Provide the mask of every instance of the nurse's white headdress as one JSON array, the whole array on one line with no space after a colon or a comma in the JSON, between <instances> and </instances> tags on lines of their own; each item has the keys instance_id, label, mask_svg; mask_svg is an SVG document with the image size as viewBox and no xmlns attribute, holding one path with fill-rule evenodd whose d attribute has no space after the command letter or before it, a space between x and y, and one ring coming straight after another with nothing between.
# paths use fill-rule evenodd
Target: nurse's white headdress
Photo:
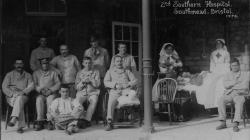
<instances>
[{"instance_id":1,"label":"nurse's white headdress","mask_svg":"<svg viewBox=\"0 0 250 140\"><path fill-rule=\"evenodd\" d=\"M171 55L178 56L178 53L175 51L174 46L172 43L164 43L162 47L160 52L160 56L168 55L166 53L166 49L165 51L166 47L171 46L172 46L173 50L173 54Z\"/></svg>"},{"instance_id":2,"label":"nurse's white headdress","mask_svg":"<svg viewBox=\"0 0 250 140\"><path fill-rule=\"evenodd\" d=\"M227 46L224 44L226 43L224 39L220 38L218 38L217 40L216 38L216 43L218 41L222 43L223 44L223 48L221 49L225 49L223 50L227 51Z\"/></svg>"}]
</instances>

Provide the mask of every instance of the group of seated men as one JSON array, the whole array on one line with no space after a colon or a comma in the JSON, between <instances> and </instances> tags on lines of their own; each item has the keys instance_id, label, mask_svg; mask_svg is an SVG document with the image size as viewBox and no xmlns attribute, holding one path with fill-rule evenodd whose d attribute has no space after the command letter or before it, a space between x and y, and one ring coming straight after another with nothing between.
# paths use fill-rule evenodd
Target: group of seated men
<instances>
[{"instance_id":1,"label":"group of seated men","mask_svg":"<svg viewBox=\"0 0 250 140\"><path fill-rule=\"evenodd\" d=\"M44 128L44 122L48 121L47 129L52 129L55 127L59 129L64 129L69 134L79 131L77 124L79 119L84 119L89 126L97 104L99 95L103 90L102 85L110 89L107 111L107 123L106 130L112 130L113 126L112 124L115 108L119 99L122 95L134 94L134 92L130 92L129 88L136 86L137 80L133 73L136 67L133 57L126 53L126 45L122 43L118 45L119 53L113 57L108 72L109 59L107 50L98 45L98 40L91 38L91 47L85 51L82 63L83 69L81 69L81 65L76 56L69 54L69 50L67 45L60 45L60 51L61 55L54 57L54 51L46 46L46 38L39 39L40 46L31 53L30 65L33 72L33 76L24 70L24 61L21 57L16 59L14 65L15 69L6 74L2 86L3 91L6 96L7 103L13 107L11 118L8 125L12 127L18 122L18 127L17 132L22 133L25 125L24 112L24 106L29 100L29 93L34 90L37 92L36 99L36 119L37 123L35 130L39 131ZM241 94L248 94L249 73L240 72L240 64L237 59L233 59L231 63L231 71L224 80L224 85L227 93L221 97L218 110L221 123L216 129L226 128L225 116L226 118L225 107L228 102L234 102L236 106L233 131L239 131L238 127L245 99ZM88 107L85 112L83 106L83 102L89 102ZM60 97L58 99L58 93L60 93Z\"/></svg>"},{"instance_id":2,"label":"group of seated men","mask_svg":"<svg viewBox=\"0 0 250 140\"><path fill-rule=\"evenodd\" d=\"M46 38L40 38L39 42L40 46L36 49L32 51L31 55L30 64L34 74L32 75L24 70L24 61L21 57L15 58L14 70L6 74L2 86L3 91L6 96L7 103L13 108L8 126L13 127L18 122L17 133L23 133L25 125L24 112L24 106L29 101L29 97L36 96L36 123L35 130L38 131L44 129L45 123L47 121L47 127L50 131L55 128L59 129L63 129L69 134L73 133L78 131L78 120L82 118L89 127L91 124L91 119L97 105L99 95L104 89L102 87L103 83L106 88L110 88L107 111L107 123L106 130L108 131L113 128L112 122L113 120L114 110L117 104L117 101L120 96L129 94L132 87L136 86L137 80L132 71L135 64L133 57L126 53L126 45L122 43L118 45L119 54L113 56L110 68L106 71L109 61L107 50L98 45L98 40L91 38L91 47L85 51L85 52L82 62L83 69L81 69L81 65L76 56L69 54L69 50L67 45L60 45L60 51L61 55L54 57L54 51L46 46L47 42ZM85 110L82 103L88 102L88 108ZM34 89L37 95L29 95Z\"/></svg>"}]
</instances>

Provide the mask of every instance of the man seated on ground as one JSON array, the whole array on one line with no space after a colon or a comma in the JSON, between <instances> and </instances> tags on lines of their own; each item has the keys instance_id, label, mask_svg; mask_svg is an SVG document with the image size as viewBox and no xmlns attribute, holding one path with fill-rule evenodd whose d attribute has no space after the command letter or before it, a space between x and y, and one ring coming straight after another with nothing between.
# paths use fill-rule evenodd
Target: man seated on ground
<instances>
[{"instance_id":1,"label":"man seated on ground","mask_svg":"<svg viewBox=\"0 0 250 140\"><path fill-rule=\"evenodd\" d=\"M57 72L49 68L49 63L48 59L42 59L40 60L42 68L38 70L33 73L33 78L35 85L35 90L38 92L38 96L36 98L36 102L37 120L36 131L42 130L44 127L44 126L43 122L46 120L44 116L46 112L45 111L45 103L47 106L47 111L49 107L49 106L54 99L55 99L57 95L57 91L60 87L61 81L60 83L59 77Z\"/></svg>"},{"instance_id":2,"label":"man seated on ground","mask_svg":"<svg viewBox=\"0 0 250 140\"><path fill-rule=\"evenodd\" d=\"M235 109L234 118L233 123L234 121L233 130L234 132L238 132L239 130L238 125L239 127L239 122L240 122L243 111L243 107L245 100L245 96L249 94L249 76L250 76L249 72L246 72L240 71L240 64L238 59L234 58L231 62L231 72L228 73L224 78L224 86L226 90L225 90L224 94L221 98L220 97L218 110L219 114L219 118L221 122L221 123L216 129L218 130L226 128L226 105L229 103L234 103Z\"/></svg>"},{"instance_id":3,"label":"man seated on ground","mask_svg":"<svg viewBox=\"0 0 250 140\"><path fill-rule=\"evenodd\" d=\"M24 60L21 58L17 58L14 65L15 69L11 72L7 73L3 81L2 86L3 91L6 96L7 103L11 106L13 107L10 121L7 126L13 127L18 119L18 127L17 132L19 133L23 133L23 128L25 125L25 121L24 106L27 101L28 101L28 97L29 93L33 90L34 86L33 79L32 81L32 76L23 69L24 67Z\"/></svg>"},{"instance_id":4,"label":"man seated on ground","mask_svg":"<svg viewBox=\"0 0 250 140\"><path fill-rule=\"evenodd\" d=\"M125 70L122 65L122 58L119 56L115 56L114 61L114 67L107 71L107 72L104 79L104 84L106 87L111 89L109 93L108 105L107 114L107 123L106 130L109 131L113 129L112 121L115 107L116 107L118 98L121 96L122 96L123 92L126 94L130 94L127 90L137 85L137 80L134 75L130 70ZM132 95L135 92L131 92Z\"/></svg>"},{"instance_id":5,"label":"man seated on ground","mask_svg":"<svg viewBox=\"0 0 250 140\"><path fill-rule=\"evenodd\" d=\"M77 91L76 97L78 101L82 104L86 102L89 102L87 112L85 118L87 127L91 125L91 122L92 116L95 111L98 100L98 98L100 91L99 87L100 85L100 78L99 71L92 68L92 61L90 57L84 57L82 62L83 68L82 70L78 72L75 83Z\"/></svg>"},{"instance_id":6,"label":"man seated on ground","mask_svg":"<svg viewBox=\"0 0 250 140\"><path fill-rule=\"evenodd\" d=\"M82 116L83 118L84 111L83 107L76 99L74 100L70 97L69 96L69 86L65 84L62 84L60 89L59 92L61 96L61 97L56 99L53 101L52 102L49 108L47 115L47 120L50 121L49 130L53 130L54 129L54 125L50 125L54 123L56 128L59 129L63 129L67 132L66 133L70 135L79 131L79 129L77 125L78 121Z\"/></svg>"}]
</instances>

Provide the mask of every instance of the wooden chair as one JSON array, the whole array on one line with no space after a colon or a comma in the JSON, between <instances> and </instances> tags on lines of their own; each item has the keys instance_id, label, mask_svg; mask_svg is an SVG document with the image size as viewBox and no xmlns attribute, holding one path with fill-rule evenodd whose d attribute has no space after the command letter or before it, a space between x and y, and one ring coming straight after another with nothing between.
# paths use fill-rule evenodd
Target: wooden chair
<instances>
[{"instance_id":1,"label":"wooden chair","mask_svg":"<svg viewBox=\"0 0 250 140\"><path fill-rule=\"evenodd\" d=\"M165 108L163 112L161 112L161 108L159 112L162 113L168 113L170 125L172 122L172 115L175 115L174 108L173 104L174 104L175 97L177 89L177 81L175 79L169 78L163 78L158 81L156 87L156 94L158 94L159 99L158 101L159 105L167 105L167 109ZM172 107L172 111L171 109Z\"/></svg>"},{"instance_id":2,"label":"wooden chair","mask_svg":"<svg viewBox=\"0 0 250 140\"><path fill-rule=\"evenodd\" d=\"M158 72L157 73L157 79L170 78L176 79L177 77L177 73L174 71L166 73Z\"/></svg>"},{"instance_id":3,"label":"wooden chair","mask_svg":"<svg viewBox=\"0 0 250 140\"><path fill-rule=\"evenodd\" d=\"M10 114L13 108L7 103L7 109L5 119L5 130L7 130L8 124L10 117L11 114ZM29 116L28 112L29 114L29 109L27 103L26 103L24 107L25 111L25 120L27 123L29 129L30 126Z\"/></svg>"},{"instance_id":4,"label":"wooden chair","mask_svg":"<svg viewBox=\"0 0 250 140\"><path fill-rule=\"evenodd\" d=\"M114 120L113 125L116 126L126 126L126 127L130 126L134 126L138 125L141 126L142 124L143 115L142 110L141 104L137 105L126 105L119 108L116 108L115 111ZM104 125L108 124L107 123L106 117L107 115L107 108L109 96L109 93L110 89L107 89L107 91L104 96L103 103L103 110L104 112L103 116L104 120ZM123 117L119 120L116 119L118 118L116 118L119 114L119 117ZM140 100L140 95L138 93L140 92L137 92L137 95Z\"/></svg>"},{"instance_id":5,"label":"wooden chair","mask_svg":"<svg viewBox=\"0 0 250 140\"><path fill-rule=\"evenodd\" d=\"M191 97L191 95L189 91L179 90L181 91L177 91L175 96L174 103L175 113L177 114L175 114L177 118L177 121L183 121L181 122L191 119L192 115L195 114L193 106L195 102L193 101L195 97Z\"/></svg>"}]
</instances>

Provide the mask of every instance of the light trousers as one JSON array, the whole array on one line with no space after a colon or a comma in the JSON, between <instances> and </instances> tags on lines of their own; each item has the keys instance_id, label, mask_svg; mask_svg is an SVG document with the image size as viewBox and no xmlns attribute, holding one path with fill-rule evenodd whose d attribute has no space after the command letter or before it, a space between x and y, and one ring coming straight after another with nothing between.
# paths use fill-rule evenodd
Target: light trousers
<instances>
[{"instance_id":1,"label":"light trousers","mask_svg":"<svg viewBox=\"0 0 250 140\"><path fill-rule=\"evenodd\" d=\"M86 114L85 119L89 121L91 121L91 120L96 108L98 100L98 95L84 95L79 92L76 96L77 100L79 100L80 104L82 104L86 102L87 100L89 103Z\"/></svg>"},{"instance_id":2,"label":"light trousers","mask_svg":"<svg viewBox=\"0 0 250 140\"><path fill-rule=\"evenodd\" d=\"M28 96L22 95L21 96L17 96L12 107L13 107L11 117L17 117L18 121L18 128L22 128L25 127L25 119L24 106L25 104L28 100Z\"/></svg>"},{"instance_id":3,"label":"light trousers","mask_svg":"<svg viewBox=\"0 0 250 140\"><path fill-rule=\"evenodd\" d=\"M219 103L218 109L219 115L219 119L222 121L226 121L226 105L229 103L234 103L235 107L234 120L232 121L236 122L240 122L243 111L243 106L245 101L245 97L241 95L237 95L239 94L236 92L232 92L232 93L228 95L224 95L220 98Z\"/></svg>"},{"instance_id":4,"label":"light trousers","mask_svg":"<svg viewBox=\"0 0 250 140\"><path fill-rule=\"evenodd\" d=\"M115 109L118 103L117 99L122 95L116 92L110 92L109 95L108 103L107 114L107 121L109 119L113 120L113 117Z\"/></svg>"},{"instance_id":5,"label":"light trousers","mask_svg":"<svg viewBox=\"0 0 250 140\"><path fill-rule=\"evenodd\" d=\"M36 103L37 117L37 121L40 121L45 120L45 116L44 118L46 112L45 111L46 109L49 110L49 107L52 102L56 97L56 94L51 94L53 95L48 95L50 96L46 97L43 95L38 95L36 99ZM46 106L48 108L45 108L45 104Z\"/></svg>"}]
</instances>

